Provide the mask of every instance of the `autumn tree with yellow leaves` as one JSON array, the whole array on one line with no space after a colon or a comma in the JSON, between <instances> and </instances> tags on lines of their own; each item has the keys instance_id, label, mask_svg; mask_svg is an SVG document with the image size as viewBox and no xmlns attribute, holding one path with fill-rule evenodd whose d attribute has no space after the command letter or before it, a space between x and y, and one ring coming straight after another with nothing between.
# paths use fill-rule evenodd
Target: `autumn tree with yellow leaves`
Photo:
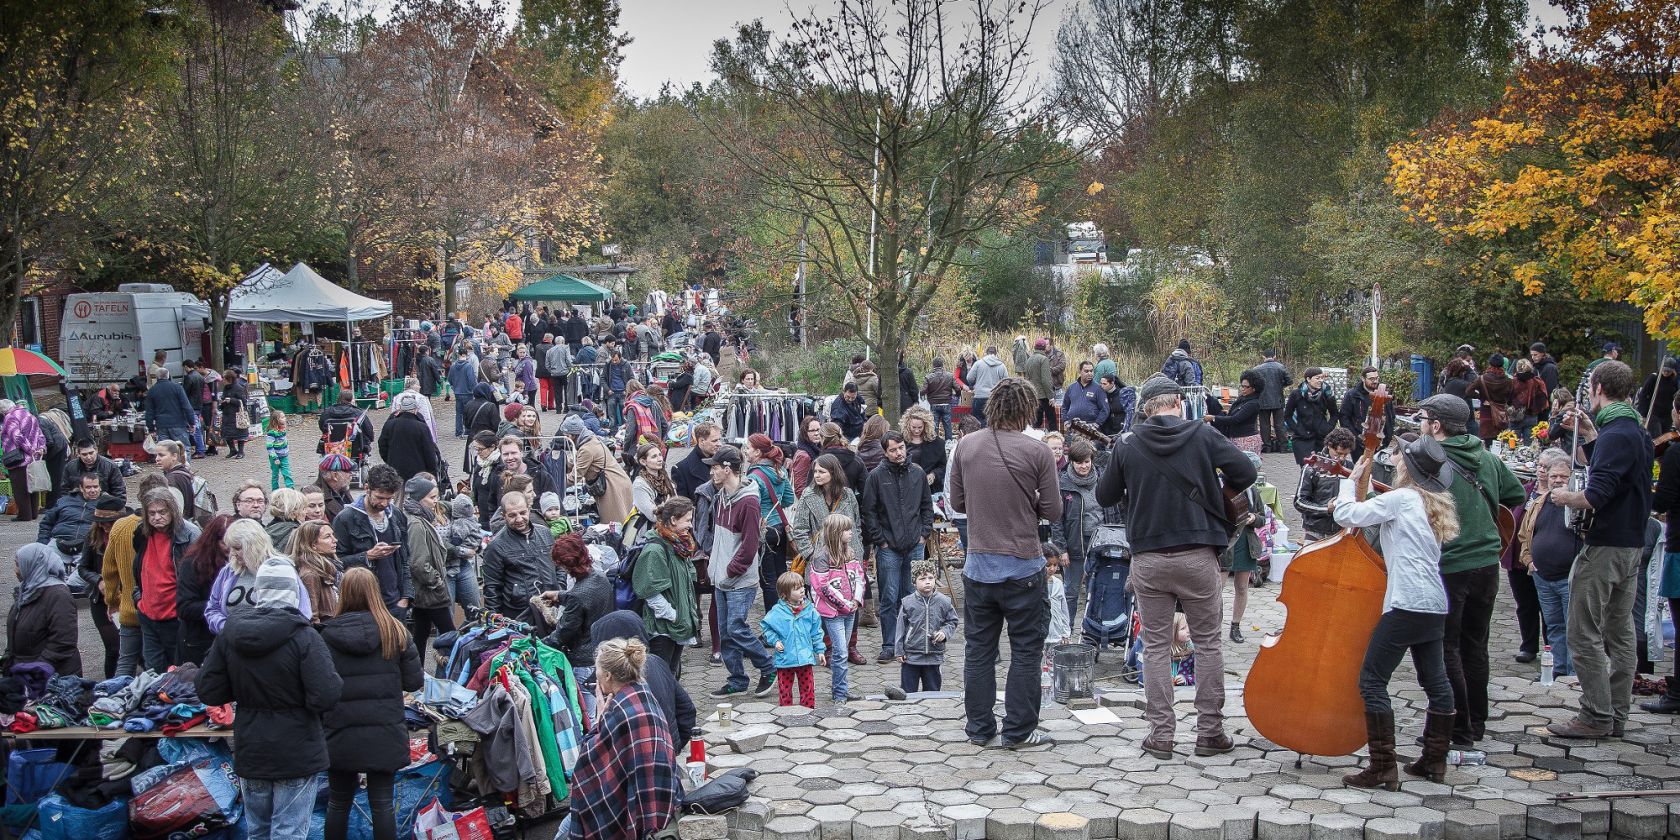
<instances>
[{"instance_id":1,"label":"autumn tree with yellow leaves","mask_svg":"<svg viewBox=\"0 0 1680 840\"><path fill-rule=\"evenodd\" d=\"M1649 332L1680 340L1680 75L1680 5L1668 0L1563 0L1568 22L1553 32L1557 45L1540 49L1512 80L1500 102L1485 114L1445 121L1390 149L1390 184L1407 212L1451 242L1474 246L1480 271L1539 295L1549 288L1571 288L1580 296L1634 304L1642 309Z\"/></svg>"}]
</instances>

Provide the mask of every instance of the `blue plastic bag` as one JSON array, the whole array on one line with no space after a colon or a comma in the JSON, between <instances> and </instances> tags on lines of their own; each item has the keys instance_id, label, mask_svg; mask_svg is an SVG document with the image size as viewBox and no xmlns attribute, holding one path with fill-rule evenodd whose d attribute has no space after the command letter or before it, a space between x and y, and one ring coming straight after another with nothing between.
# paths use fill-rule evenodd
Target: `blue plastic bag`
<instances>
[{"instance_id":1,"label":"blue plastic bag","mask_svg":"<svg viewBox=\"0 0 1680 840\"><path fill-rule=\"evenodd\" d=\"M43 840L130 840L128 819L128 798L118 798L98 810L89 810L72 805L55 793L43 798L39 804L39 823Z\"/></svg>"},{"instance_id":2,"label":"blue plastic bag","mask_svg":"<svg viewBox=\"0 0 1680 840\"><path fill-rule=\"evenodd\" d=\"M23 804L36 802L49 793L73 771L70 765L56 760L58 750L49 748L20 750L13 752L9 755L6 775L7 789L6 804Z\"/></svg>"}]
</instances>

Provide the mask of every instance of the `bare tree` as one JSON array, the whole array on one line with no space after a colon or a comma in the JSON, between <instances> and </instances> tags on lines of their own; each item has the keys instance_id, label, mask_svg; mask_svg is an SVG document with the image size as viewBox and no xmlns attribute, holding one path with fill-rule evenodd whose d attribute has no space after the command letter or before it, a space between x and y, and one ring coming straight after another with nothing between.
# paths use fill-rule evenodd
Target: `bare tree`
<instances>
[{"instance_id":1,"label":"bare tree","mask_svg":"<svg viewBox=\"0 0 1680 840\"><path fill-rule=\"evenodd\" d=\"M1084 0L1058 30L1052 97L1071 124L1090 133L1099 144L1138 148L1147 143L1159 121L1184 101L1198 77L1229 79L1235 52L1232 36L1235 4L1222 0Z\"/></svg>"},{"instance_id":2,"label":"bare tree","mask_svg":"<svg viewBox=\"0 0 1680 840\"><path fill-rule=\"evenodd\" d=\"M775 126L732 121L728 113L698 113L712 131L763 183L760 202L803 224L813 281L826 283L846 308L808 314L840 324L865 340L887 370L951 269L971 259L978 234L1008 224L1033 204L1033 177L1067 149L1058 143L1031 87L1028 36L1047 0L1007 3L976 0L843 0L834 17L793 16L788 34L770 43L756 72L737 72L731 81L755 90L778 106ZM890 417L899 410L897 388L884 388L883 403Z\"/></svg>"}]
</instances>

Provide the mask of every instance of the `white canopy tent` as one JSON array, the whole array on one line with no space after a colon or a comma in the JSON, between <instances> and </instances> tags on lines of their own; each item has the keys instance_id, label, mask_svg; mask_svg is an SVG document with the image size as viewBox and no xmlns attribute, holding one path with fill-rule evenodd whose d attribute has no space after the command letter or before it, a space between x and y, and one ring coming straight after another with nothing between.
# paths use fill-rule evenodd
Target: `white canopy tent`
<instances>
[{"instance_id":1,"label":"white canopy tent","mask_svg":"<svg viewBox=\"0 0 1680 840\"><path fill-rule=\"evenodd\" d=\"M353 322L389 317L393 311L391 303L368 298L342 288L324 279L306 264L301 262L284 274L266 263L254 271L230 294L228 319L275 323Z\"/></svg>"},{"instance_id":2,"label":"white canopy tent","mask_svg":"<svg viewBox=\"0 0 1680 840\"><path fill-rule=\"evenodd\" d=\"M392 303L362 296L327 281L306 264L301 262L283 274L266 262L250 274L230 293L228 319L272 323L298 323L341 322L345 324L347 337L352 335L352 322L388 318L392 313ZM360 382L353 349L350 358L352 382Z\"/></svg>"}]
</instances>

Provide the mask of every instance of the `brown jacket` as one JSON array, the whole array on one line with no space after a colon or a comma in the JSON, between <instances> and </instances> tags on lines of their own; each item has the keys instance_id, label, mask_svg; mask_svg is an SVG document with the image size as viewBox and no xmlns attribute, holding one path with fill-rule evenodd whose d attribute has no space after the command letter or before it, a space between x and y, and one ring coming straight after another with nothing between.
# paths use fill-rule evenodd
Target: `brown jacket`
<instances>
[{"instance_id":1,"label":"brown jacket","mask_svg":"<svg viewBox=\"0 0 1680 840\"><path fill-rule=\"evenodd\" d=\"M102 571L102 589L106 604L118 606L118 623L125 627L138 627L138 613L133 598L133 593L137 584L133 575L135 555L133 544L133 537L141 522L141 515L129 515L112 524L104 556Z\"/></svg>"},{"instance_id":2,"label":"brown jacket","mask_svg":"<svg viewBox=\"0 0 1680 840\"><path fill-rule=\"evenodd\" d=\"M575 465L578 474L587 482L605 470L607 490L604 495L596 499L598 511L603 522L624 522L629 516L632 505L632 484L627 474L617 460L613 458L603 442L596 438L578 446Z\"/></svg>"}]
</instances>

